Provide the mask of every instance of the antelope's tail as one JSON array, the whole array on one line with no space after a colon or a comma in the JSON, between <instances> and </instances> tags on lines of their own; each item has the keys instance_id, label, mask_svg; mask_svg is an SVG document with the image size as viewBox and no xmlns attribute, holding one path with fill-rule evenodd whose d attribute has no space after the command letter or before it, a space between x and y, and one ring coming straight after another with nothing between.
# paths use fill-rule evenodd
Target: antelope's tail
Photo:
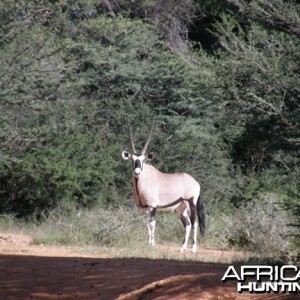
<instances>
[{"instance_id":1,"label":"antelope's tail","mask_svg":"<svg viewBox=\"0 0 300 300\"><path fill-rule=\"evenodd\" d=\"M205 228L205 211L204 206L203 204L201 195L200 194L197 203L197 210L199 225L201 235L204 236L205 234L206 229Z\"/></svg>"}]
</instances>

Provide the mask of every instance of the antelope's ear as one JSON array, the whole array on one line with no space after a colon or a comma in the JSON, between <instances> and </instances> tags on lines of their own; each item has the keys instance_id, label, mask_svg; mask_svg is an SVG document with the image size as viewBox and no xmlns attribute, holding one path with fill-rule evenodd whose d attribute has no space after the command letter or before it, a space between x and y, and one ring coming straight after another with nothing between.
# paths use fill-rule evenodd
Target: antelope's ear
<instances>
[{"instance_id":1,"label":"antelope's ear","mask_svg":"<svg viewBox=\"0 0 300 300\"><path fill-rule=\"evenodd\" d=\"M155 156L154 153L150 152L152 153L150 153L147 155L147 159L148 161L152 161L153 160Z\"/></svg>"},{"instance_id":2,"label":"antelope's ear","mask_svg":"<svg viewBox=\"0 0 300 300\"><path fill-rule=\"evenodd\" d=\"M123 159L126 160L130 159L131 158L131 154L129 152L125 151L123 151L122 154L121 153Z\"/></svg>"}]
</instances>

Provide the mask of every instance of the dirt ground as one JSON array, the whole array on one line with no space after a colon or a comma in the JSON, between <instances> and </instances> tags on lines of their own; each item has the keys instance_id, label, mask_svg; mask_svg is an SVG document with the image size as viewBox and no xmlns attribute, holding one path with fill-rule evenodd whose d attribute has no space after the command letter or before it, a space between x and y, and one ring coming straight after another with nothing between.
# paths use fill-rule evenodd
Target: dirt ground
<instances>
[{"instance_id":1,"label":"dirt ground","mask_svg":"<svg viewBox=\"0 0 300 300\"><path fill-rule=\"evenodd\" d=\"M134 299L139 300L196 299L204 300L211 299L274 299L300 299L300 295L276 294L255 295L251 294L240 294L236 292L236 282L230 282L223 283L221 279L229 264L211 263L205 263L197 261L185 260L133 258L111 258L106 254L85 254L69 247L54 247L30 244L31 240L30 236L0 233L0 300L53 299L92 299L108 300L112 299L125 300ZM227 255L231 256L238 255L233 252L227 252L199 248L199 255L222 256ZM176 251L171 245L169 251Z\"/></svg>"}]
</instances>

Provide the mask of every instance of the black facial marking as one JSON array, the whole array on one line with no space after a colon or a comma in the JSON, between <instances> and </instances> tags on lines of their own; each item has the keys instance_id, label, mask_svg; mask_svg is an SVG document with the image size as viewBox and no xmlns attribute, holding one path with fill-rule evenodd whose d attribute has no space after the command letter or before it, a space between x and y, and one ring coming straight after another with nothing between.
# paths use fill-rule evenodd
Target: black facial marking
<instances>
[{"instance_id":1,"label":"black facial marking","mask_svg":"<svg viewBox=\"0 0 300 300\"><path fill-rule=\"evenodd\" d=\"M141 165L141 161L138 159L137 159L134 164L134 167L135 169L138 168L142 169Z\"/></svg>"}]
</instances>

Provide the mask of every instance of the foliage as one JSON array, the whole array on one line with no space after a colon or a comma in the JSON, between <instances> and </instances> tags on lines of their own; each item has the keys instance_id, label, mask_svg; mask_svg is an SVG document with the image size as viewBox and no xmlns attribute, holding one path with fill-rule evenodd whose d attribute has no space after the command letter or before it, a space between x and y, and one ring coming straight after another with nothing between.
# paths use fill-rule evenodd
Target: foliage
<instances>
[{"instance_id":1,"label":"foliage","mask_svg":"<svg viewBox=\"0 0 300 300\"><path fill-rule=\"evenodd\" d=\"M140 247L148 245L148 234L146 224L148 220L147 214L142 215L134 205L131 200L127 200L123 206L117 207L106 207L105 209L100 207L89 210L83 209L66 214L64 210L58 209L53 210L46 216L42 216L45 218L40 226L33 230L33 243L38 244L46 244L50 245L54 244L67 245L86 245L109 246L125 247L136 243ZM182 224L175 213L173 214L159 213L157 222L156 239L157 243L162 244L166 242L178 243L178 249L184 233Z\"/></svg>"},{"instance_id":2,"label":"foliage","mask_svg":"<svg viewBox=\"0 0 300 300\"><path fill-rule=\"evenodd\" d=\"M119 16L113 17L96 12L90 17L74 17L74 7L69 8L51 4L51 15L44 10L36 18L40 3L32 7L23 2L21 6L11 7L6 16L8 24L23 23L24 32L15 34L10 28L4 37L9 40L1 46L4 53L2 73L4 87L1 97L3 108L1 116L2 128L2 185L1 194L3 198L1 209L5 213L16 212L20 216L35 214L39 216L43 210L59 205L66 208L96 205L119 200L117 189L124 195L129 193L128 169L124 168L118 158L120 150L129 142L123 120L128 117L134 120L147 119L149 124L155 113L159 127L153 145L160 148L160 157L168 157L169 148L163 141L176 131L173 140L181 157L190 156L192 160L179 164L180 168L194 169L193 173L196 177L205 178L205 173L197 174L198 165L193 168L193 161L201 161L204 157L205 170L210 168L210 163L205 161L205 153L212 151L197 142L199 125L202 129L203 141L215 149L219 148L217 167L223 165L225 175L227 171L228 161L222 162L222 143L209 117L198 118L198 109L210 106L209 99L213 75L211 63L204 53L196 59L189 55L171 52L160 39L154 26L144 22ZM178 165L172 157L164 162L165 170L175 171ZM132 121L133 128L140 127L140 138L144 139L148 126ZM86 16L92 7L92 1L89 6L81 8L81 14ZM196 88L200 88L204 91L200 95ZM23 17L15 18L15 12ZM200 63L203 69L199 74Z\"/></svg>"},{"instance_id":3,"label":"foliage","mask_svg":"<svg viewBox=\"0 0 300 300\"><path fill-rule=\"evenodd\" d=\"M223 233L224 237L229 246L238 248L245 247L249 250L258 253L271 253L283 256L288 254L291 249L291 245L288 238L293 234L293 229L288 225L292 217L283 208L278 205L278 200L273 193L263 195L255 201L250 202L244 207L239 208L232 216L225 216L225 229Z\"/></svg>"},{"instance_id":4,"label":"foliage","mask_svg":"<svg viewBox=\"0 0 300 300\"><path fill-rule=\"evenodd\" d=\"M175 51L187 49L188 44L187 37L187 25L192 21L194 14L194 4L192 0L161 0L157 1L151 0L143 0L138 2L132 1L115 0L115 1L106 0L102 2L107 10L114 16L120 14L128 16L132 18L141 19L145 20L150 23L155 25L155 26L166 42L169 48Z\"/></svg>"},{"instance_id":5,"label":"foliage","mask_svg":"<svg viewBox=\"0 0 300 300\"><path fill-rule=\"evenodd\" d=\"M241 1L231 1L238 13L234 15L222 14L221 21L216 24L217 34L222 48L217 52L220 58L217 70L223 86L222 90L225 101L226 115L224 122L227 126L224 133L227 140L232 141L232 161L238 165L246 176L242 195L233 197L235 205L243 205L243 201L248 201L261 196L265 191L272 191L277 194L281 204L285 203L286 207L295 212L299 197L299 138L300 134L299 119L300 108L299 103L299 41L298 37L300 25L299 18L299 6L292 1L274 1L271 8L269 1L261 1L247 2ZM280 21L282 16L286 16L285 22ZM299 214L293 213L298 218Z\"/></svg>"},{"instance_id":6,"label":"foliage","mask_svg":"<svg viewBox=\"0 0 300 300\"><path fill-rule=\"evenodd\" d=\"M295 34L278 31L274 28L264 26L264 17L251 24L251 17L243 22L250 22L244 28L231 18L223 17L221 25L223 27L218 26L220 40L222 46L226 50L224 60L219 62L220 71L226 80L227 101L226 105L231 118L246 129L242 135L254 138L254 147L260 149L248 169L253 168L256 173L264 168L264 156L270 155L282 167L289 164L275 155L283 148L290 150L292 155L296 155L299 143L299 124L298 120L299 110L299 83L297 62L299 58L299 42ZM285 6L285 13L291 15L294 11L294 6ZM243 13L247 11L247 6L243 4L242 16L246 18ZM300 22L295 22L295 32L300 26ZM240 143L247 143L247 140ZM270 162L272 159L266 160Z\"/></svg>"},{"instance_id":7,"label":"foliage","mask_svg":"<svg viewBox=\"0 0 300 300\"><path fill-rule=\"evenodd\" d=\"M215 212L225 212L229 218L236 217L235 211L251 206L257 200L272 192L278 204L299 217L299 65L299 5L294 1L275 0L271 6L268 0L180 1L79 1L4 1L0 2L0 106L0 213L41 221L55 208L71 213L81 209L99 207L124 207L124 200L131 194L130 169L120 158L121 151L129 145L125 120L129 119L133 128L135 141L139 147L143 144L151 123L155 119L155 132L149 150L156 152L155 166L166 172L187 171L201 182L207 214L212 217ZM300 220L296 218L292 225L299 229Z\"/></svg>"},{"instance_id":8,"label":"foliage","mask_svg":"<svg viewBox=\"0 0 300 300\"><path fill-rule=\"evenodd\" d=\"M120 208L106 208L108 209L99 208L91 210L83 210L71 213L66 215L62 210L54 209L51 213L38 228L35 232L33 238L33 243L40 244L81 245L95 245L116 246L125 245L135 242L147 241L147 233L143 225L142 217L138 213L133 207L122 207Z\"/></svg>"}]
</instances>

